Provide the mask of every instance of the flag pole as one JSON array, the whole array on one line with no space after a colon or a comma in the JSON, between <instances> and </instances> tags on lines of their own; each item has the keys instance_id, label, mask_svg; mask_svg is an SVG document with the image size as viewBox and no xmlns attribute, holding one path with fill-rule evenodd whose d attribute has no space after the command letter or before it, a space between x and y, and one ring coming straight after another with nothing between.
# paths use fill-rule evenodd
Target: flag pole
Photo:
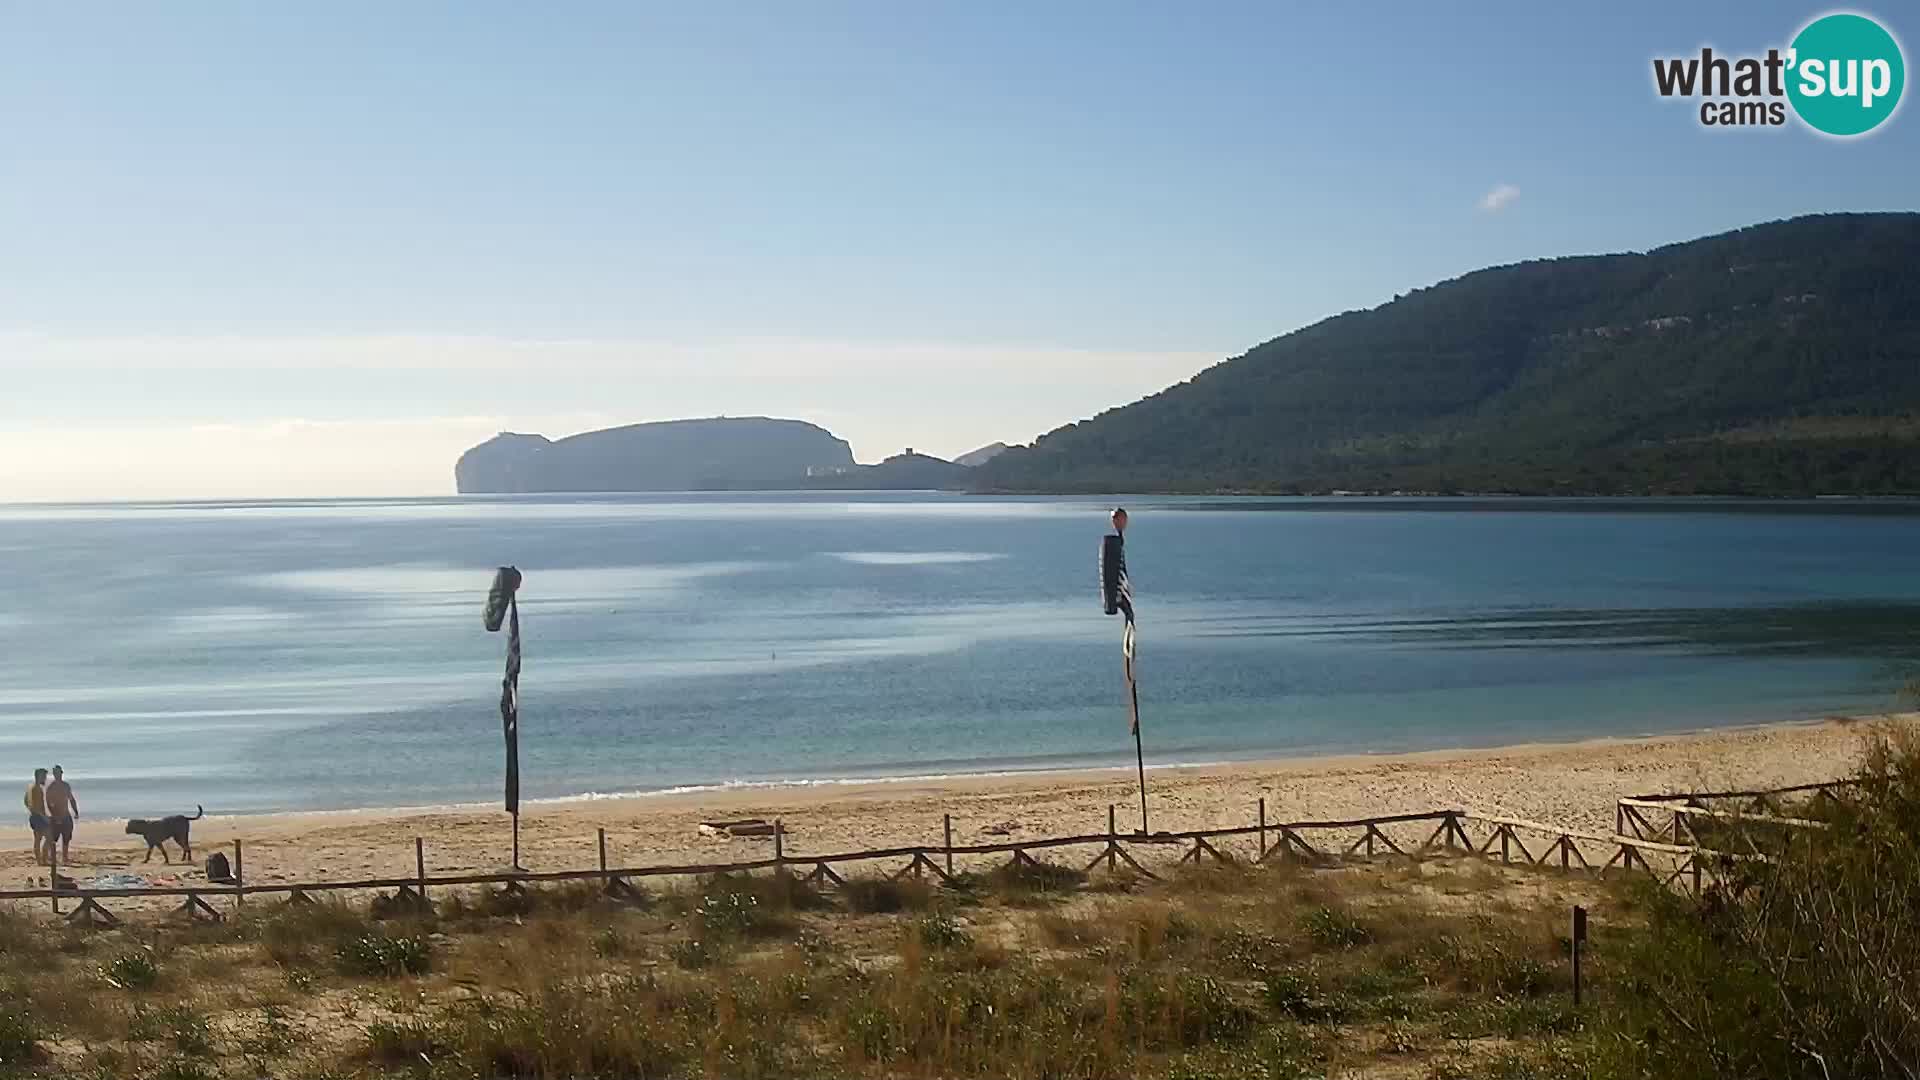
<instances>
[{"instance_id":1,"label":"flag pole","mask_svg":"<svg viewBox=\"0 0 1920 1080\"><path fill-rule=\"evenodd\" d=\"M520 855L518 749L518 679L520 636L516 594L509 599L511 634L509 646L515 655L509 660L509 677L513 685L510 690L512 715L507 727L510 796L509 809L511 819L512 845L511 868L515 871L522 870Z\"/></svg>"},{"instance_id":2,"label":"flag pole","mask_svg":"<svg viewBox=\"0 0 1920 1080\"><path fill-rule=\"evenodd\" d=\"M1142 810L1142 834L1150 834L1144 772L1144 760L1140 727L1137 686L1129 673L1129 686L1131 698L1132 727L1136 745L1136 760L1138 772L1140 801Z\"/></svg>"}]
</instances>

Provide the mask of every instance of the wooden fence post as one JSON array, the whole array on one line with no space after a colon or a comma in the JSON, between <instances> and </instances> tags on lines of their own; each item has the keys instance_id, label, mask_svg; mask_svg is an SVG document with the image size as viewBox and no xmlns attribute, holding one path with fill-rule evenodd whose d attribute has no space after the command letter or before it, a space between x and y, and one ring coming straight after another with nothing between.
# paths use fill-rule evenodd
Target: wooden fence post
<instances>
[{"instance_id":1,"label":"wooden fence post","mask_svg":"<svg viewBox=\"0 0 1920 1080\"><path fill-rule=\"evenodd\" d=\"M945 856L945 865L947 873L950 877L954 872L952 820L950 812L943 815L943 825Z\"/></svg>"},{"instance_id":2,"label":"wooden fence post","mask_svg":"<svg viewBox=\"0 0 1920 1080\"><path fill-rule=\"evenodd\" d=\"M1109 804L1108 825L1108 837L1107 858L1109 873L1114 872L1117 868L1116 851L1117 853L1116 810L1115 804Z\"/></svg>"},{"instance_id":3,"label":"wooden fence post","mask_svg":"<svg viewBox=\"0 0 1920 1080\"><path fill-rule=\"evenodd\" d=\"M774 868L776 875L784 874L785 870L784 845L784 830L782 820L776 817L774 824Z\"/></svg>"},{"instance_id":4,"label":"wooden fence post","mask_svg":"<svg viewBox=\"0 0 1920 1080\"><path fill-rule=\"evenodd\" d=\"M240 890L235 893L236 904L244 904L244 875L243 842L237 837L234 841L234 861L233 874L236 888Z\"/></svg>"},{"instance_id":5,"label":"wooden fence post","mask_svg":"<svg viewBox=\"0 0 1920 1080\"><path fill-rule=\"evenodd\" d=\"M606 831L604 827L598 827L597 834L598 862L603 884L607 881L608 860L607 856Z\"/></svg>"},{"instance_id":6,"label":"wooden fence post","mask_svg":"<svg viewBox=\"0 0 1920 1080\"><path fill-rule=\"evenodd\" d=\"M1267 851L1266 839L1266 806L1264 797L1259 797L1258 802L1258 857L1263 858Z\"/></svg>"},{"instance_id":7,"label":"wooden fence post","mask_svg":"<svg viewBox=\"0 0 1920 1080\"><path fill-rule=\"evenodd\" d=\"M419 897L423 907L427 900L427 876L424 861L424 843L422 838L416 836L416 874Z\"/></svg>"},{"instance_id":8,"label":"wooden fence post","mask_svg":"<svg viewBox=\"0 0 1920 1080\"><path fill-rule=\"evenodd\" d=\"M1573 1003L1577 1008L1582 1002L1582 959L1583 947L1587 937L1587 911L1582 907L1577 905L1572 908L1572 929L1570 945L1571 951L1573 990Z\"/></svg>"}]
</instances>

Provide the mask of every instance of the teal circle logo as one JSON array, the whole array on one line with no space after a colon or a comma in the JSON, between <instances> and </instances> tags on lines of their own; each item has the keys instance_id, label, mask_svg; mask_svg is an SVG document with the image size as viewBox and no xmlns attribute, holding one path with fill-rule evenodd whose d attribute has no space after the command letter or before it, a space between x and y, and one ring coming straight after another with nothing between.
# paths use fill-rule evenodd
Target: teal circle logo
<instances>
[{"instance_id":1,"label":"teal circle logo","mask_svg":"<svg viewBox=\"0 0 1920 1080\"><path fill-rule=\"evenodd\" d=\"M1818 18L1803 28L1791 43L1788 96L1796 113L1808 126L1828 135L1844 137L1861 135L1877 127L1895 112L1904 88L1904 59L1898 43L1886 29L1870 18L1852 13L1835 13Z\"/></svg>"}]
</instances>

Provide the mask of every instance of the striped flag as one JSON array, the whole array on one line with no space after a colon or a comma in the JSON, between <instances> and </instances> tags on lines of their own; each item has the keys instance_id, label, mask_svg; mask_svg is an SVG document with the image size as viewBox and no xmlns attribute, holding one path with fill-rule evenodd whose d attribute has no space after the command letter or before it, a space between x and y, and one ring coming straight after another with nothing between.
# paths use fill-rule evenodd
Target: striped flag
<instances>
[{"instance_id":1,"label":"striped flag","mask_svg":"<svg viewBox=\"0 0 1920 1080\"><path fill-rule=\"evenodd\" d=\"M500 702L506 753L505 790L504 795L505 809L517 819L519 803L518 718L519 703L518 684L522 663L522 650L517 608L517 590L523 579L516 567L500 567L490 589L484 615L484 625L489 632L497 632L505 621L508 628L508 646Z\"/></svg>"},{"instance_id":2,"label":"striped flag","mask_svg":"<svg viewBox=\"0 0 1920 1080\"><path fill-rule=\"evenodd\" d=\"M519 806L518 715L519 704L518 684L522 661L521 640L516 600L510 598L509 603L509 630L505 673L503 677L500 705L506 750L506 764L504 800L506 811L517 816Z\"/></svg>"},{"instance_id":3,"label":"striped flag","mask_svg":"<svg viewBox=\"0 0 1920 1080\"><path fill-rule=\"evenodd\" d=\"M1136 649L1136 623L1124 553L1124 535L1117 532L1103 538L1100 563L1103 602L1106 615L1123 614L1125 623L1123 634L1123 666L1131 703L1131 734L1139 735L1138 695L1134 672Z\"/></svg>"}]
</instances>

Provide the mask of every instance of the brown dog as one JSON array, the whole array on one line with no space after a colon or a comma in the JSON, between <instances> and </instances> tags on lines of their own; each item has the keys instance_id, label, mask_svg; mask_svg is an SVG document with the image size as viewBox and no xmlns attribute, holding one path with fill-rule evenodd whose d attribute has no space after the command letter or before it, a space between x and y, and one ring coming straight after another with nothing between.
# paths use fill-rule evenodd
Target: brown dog
<instances>
[{"instance_id":1,"label":"brown dog","mask_svg":"<svg viewBox=\"0 0 1920 1080\"><path fill-rule=\"evenodd\" d=\"M129 819L125 831L128 835L140 835L148 845L144 862L150 862L153 851L157 849L161 852L164 862L171 863L163 844L168 840L175 842L181 849L184 861L190 862L192 858L190 839L190 822L204 816L204 808L197 806L197 813L191 817L184 815L170 815L157 820L141 819Z\"/></svg>"}]
</instances>

